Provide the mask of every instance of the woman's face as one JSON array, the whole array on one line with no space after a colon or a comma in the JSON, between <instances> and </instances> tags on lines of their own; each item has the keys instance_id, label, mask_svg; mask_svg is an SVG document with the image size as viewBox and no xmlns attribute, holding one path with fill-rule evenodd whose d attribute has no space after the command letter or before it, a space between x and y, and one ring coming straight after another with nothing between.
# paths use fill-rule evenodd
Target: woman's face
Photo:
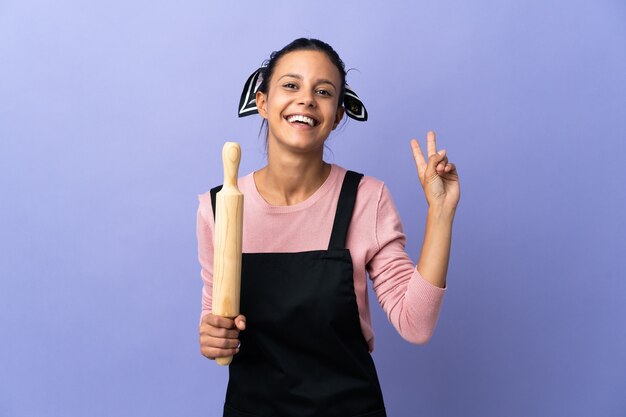
<instances>
[{"instance_id":1,"label":"woman's face","mask_svg":"<svg viewBox=\"0 0 626 417\"><path fill-rule=\"evenodd\" d=\"M323 152L323 145L331 131L335 129L343 115L343 107L337 107L341 88L341 77L338 69L323 52L303 50L291 52L281 57L274 68L274 72L268 84L268 94L258 92L256 97L259 113L267 120L269 129L268 144L272 150L277 146L292 152L302 153L314 151Z\"/></svg>"}]
</instances>

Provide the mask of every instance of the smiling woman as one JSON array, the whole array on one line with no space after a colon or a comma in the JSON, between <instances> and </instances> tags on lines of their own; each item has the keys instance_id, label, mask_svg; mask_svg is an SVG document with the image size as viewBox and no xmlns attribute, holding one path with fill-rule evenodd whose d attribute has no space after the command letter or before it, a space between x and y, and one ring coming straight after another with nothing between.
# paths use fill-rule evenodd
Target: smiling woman
<instances>
[{"instance_id":1,"label":"smiling woman","mask_svg":"<svg viewBox=\"0 0 626 417\"><path fill-rule=\"evenodd\" d=\"M324 142L346 114L357 120L367 120L367 111L356 94L346 85L344 64L330 45L315 39L299 39L272 54L268 64L250 77L242 95L239 115L260 114L267 123L268 165L240 179L238 186L246 197L241 284L241 316L231 319L211 315L214 215L211 196L216 190L200 195L197 232L204 285L200 338L201 353L211 359L233 355L223 416L229 417L254 416L356 416L381 417L386 415L383 399L371 353L374 343L367 294L368 274L378 299L399 334L411 343L427 343L435 327L444 294L453 219L459 199L458 176L454 164L448 162L445 151L437 151L433 132L427 133L427 160L415 139L411 143L418 173L429 206L424 241L417 268L405 252L405 235L390 194L383 182L323 161Z\"/></svg>"},{"instance_id":2,"label":"smiling woman","mask_svg":"<svg viewBox=\"0 0 626 417\"><path fill-rule=\"evenodd\" d=\"M267 81L267 92L257 91L256 100L259 113L268 123L268 156L273 157L285 157L293 152L303 153L314 153L307 160L314 163L322 159L324 143L331 131L335 129L343 116L344 112L339 99L341 90L342 80L339 70L322 51L293 51L283 56L275 66L273 76ZM313 157L315 153L320 155Z\"/></svg>"}]
</instances>

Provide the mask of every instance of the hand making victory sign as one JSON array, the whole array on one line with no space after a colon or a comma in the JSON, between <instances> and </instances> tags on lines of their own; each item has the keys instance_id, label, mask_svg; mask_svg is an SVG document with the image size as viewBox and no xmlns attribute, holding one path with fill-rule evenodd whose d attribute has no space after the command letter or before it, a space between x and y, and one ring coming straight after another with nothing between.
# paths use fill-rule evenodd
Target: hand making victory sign
<instances>
[{"instance_id":1,"label":"hand making victory sign","mask_svg":"<svg viewBox=\"0 0 626 417\"><path fill-rule=\"evenodd\" d=\"M446 150L437 151L434 131L428 131L427 136L427 152L428 160L425 159L417 139L410 140L420 182L423 188L428 204L428 209L424 239L417 267L418 272L428 281L441 288L445 288L450 250L453 219L460 196L460 190L456 166L448 161Z\"/></svg>"},{"instance_id":2,"label":"hand making victory sign","mask_svg":"<svg viewBox=\"0 0 626 417\"><path fill-rule=\"evenodd\" d=\"M435 134L432 130L427 133L427 152L428 160L426 161L419 144L415 139L411 140L411 146L417 169L420 182L423 188L429 207L439 207L443 209L448 209L455 210L460 197L460 190L457 170L455 164L448 162L447 154L445 150L437 151Z\"/></svg>"}]
</instances>

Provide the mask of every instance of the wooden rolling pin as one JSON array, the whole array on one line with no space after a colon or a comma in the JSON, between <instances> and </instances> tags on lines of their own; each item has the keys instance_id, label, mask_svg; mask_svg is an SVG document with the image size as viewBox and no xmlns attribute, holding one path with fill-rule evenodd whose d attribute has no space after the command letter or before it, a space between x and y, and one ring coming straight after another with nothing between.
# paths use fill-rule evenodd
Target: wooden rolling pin
<instances>
[{"instance_id":1,"label":"wooden rolling pin","mask_svg":"<svg viewBox=\"0 0 626 417\"><path fill-rule=\"evenodd\" d=\"M239 315L240 301L243 212L244 203L243 196L237 186L237 182L241 153L240 144L232 142L226 142L223 147L222 155L224 170L224 181L222 189L216 194L216 207L214 245L214 262L212 308L212 313L223 317L234 318ZM232 356L215 359L219 365L229 365L232 360Z\"/></svg>"}]
</instances>

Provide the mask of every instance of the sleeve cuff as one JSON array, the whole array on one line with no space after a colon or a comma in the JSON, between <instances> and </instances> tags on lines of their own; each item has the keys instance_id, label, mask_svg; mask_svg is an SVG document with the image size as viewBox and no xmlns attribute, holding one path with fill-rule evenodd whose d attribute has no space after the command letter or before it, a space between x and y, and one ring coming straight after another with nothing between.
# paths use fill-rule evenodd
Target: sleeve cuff
<instances>
[{"instance_id":1,"label":"sleeve cuff","mask_svg":"<svg viewBox=\"0 0 626 417\"><path fill-rule=\"evenodd\" d=\"M410 280L408 286L408 293L414 301L420 304L426 303L432 305L437 305L441 303L447 289L447 285L443 288L437 286L424 279L416 268L415 269L413 275ZM412 303L411 303L413 305L417 305Z\"/></svg>"}]
</instances>

